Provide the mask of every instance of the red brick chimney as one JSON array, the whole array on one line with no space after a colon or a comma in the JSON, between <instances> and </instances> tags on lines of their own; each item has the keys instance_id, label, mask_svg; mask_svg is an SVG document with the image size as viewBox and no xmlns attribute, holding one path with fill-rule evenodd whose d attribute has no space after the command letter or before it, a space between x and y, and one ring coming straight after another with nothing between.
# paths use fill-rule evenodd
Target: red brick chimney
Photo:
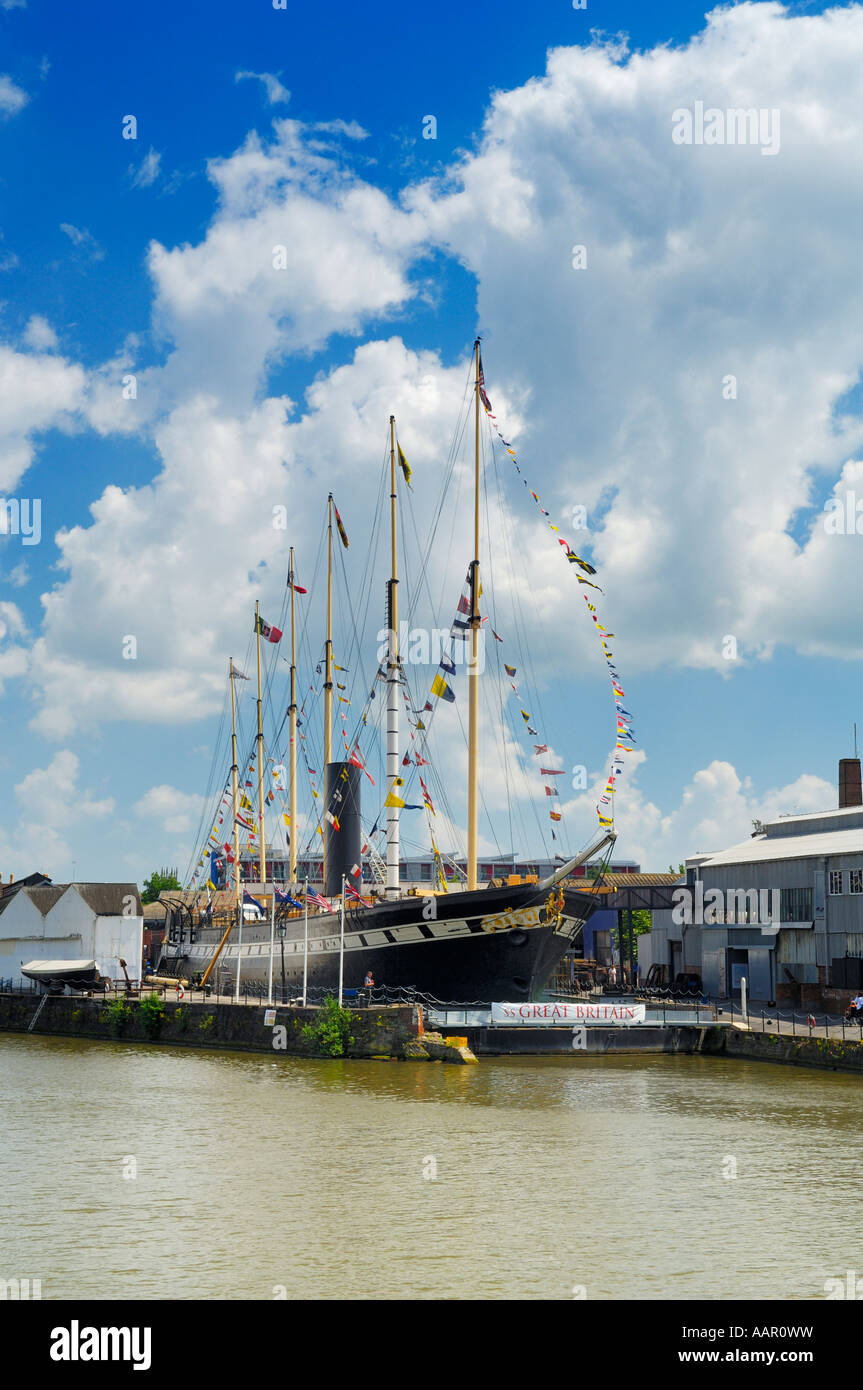
<instances>
[{"instance_id":1,"label":"red brick chimney","mask_svg":"<svg viewBox=\"0 0 863 1390\"><path fill-rule=\"evenodd\" d=\"M859 758L844 758L839 760L839 809L863 805L863 787L861 787L861 762Z\"/></svg>"}]
</instances>

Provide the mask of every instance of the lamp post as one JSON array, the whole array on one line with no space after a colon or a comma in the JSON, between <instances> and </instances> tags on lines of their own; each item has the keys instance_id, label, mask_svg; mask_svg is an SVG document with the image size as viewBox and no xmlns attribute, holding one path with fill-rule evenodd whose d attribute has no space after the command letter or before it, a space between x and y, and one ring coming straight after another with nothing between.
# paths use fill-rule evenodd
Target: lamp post
<instances>
[{"instance_id":1,"label":"lamp post","mask_svg":"<svg viewBox=\"0 0 863 1390\"><path fill-rule=\"evenodd\" d=\"M286 988L285 961L284 954L285 938L287 931L287 924L284 922L279 922L277 928L280 940L281 958L281 1002L285 1004Z\"/></svg>"}]
</instances>

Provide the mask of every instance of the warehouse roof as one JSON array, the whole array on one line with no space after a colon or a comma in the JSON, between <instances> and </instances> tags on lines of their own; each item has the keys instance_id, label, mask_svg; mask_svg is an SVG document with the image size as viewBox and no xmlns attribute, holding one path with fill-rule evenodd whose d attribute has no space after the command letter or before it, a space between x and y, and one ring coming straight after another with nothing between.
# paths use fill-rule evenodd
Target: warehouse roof
<instances>
[{"instance_id":1,"label":"warehouse roof","mask_svg":"<svg viewBox=\"0 0 863 1390\"><path fill-rule=\"evenodd\" d=\"M47 884L20 887L16 893L5 895L0 899L0 913L4 912L16 899L19 893L28 898L44 918L69 888L73 887L97 916L121 916L126 915L141 916L142 910L137 884L131 883L77 883L71 884ZM134 900L135 910L131 915L125 911L129 897Z\"/></svg>"},{"instance_id":2,"label":"warehouse roof","mask_svg":"<svg viewBox=\"0 0 863 1390\"><path fill-rule=\"evenodd\" d=\"M728 849L711 855L702 862L702 869L728 864L751 863L824 856L831 857L850 854L863 854L863 827L844 830L840 829L818 833L790 835L786 837L772 837L758 835Z\"/></svg>"}]
</instances>

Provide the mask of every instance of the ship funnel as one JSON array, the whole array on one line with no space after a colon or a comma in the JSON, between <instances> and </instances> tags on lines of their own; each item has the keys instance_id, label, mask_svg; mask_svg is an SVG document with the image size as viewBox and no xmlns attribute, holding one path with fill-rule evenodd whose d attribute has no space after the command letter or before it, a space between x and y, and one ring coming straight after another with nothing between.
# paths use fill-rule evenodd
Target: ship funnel
<instances>
[{"instance_id":1,"label":"ship funnel","mask_svg":"<svg viewBox=\"0 0 863 1390\"><path fill-rule=\"evenodd\" d=\"M325 766L325 815L322 827L325 839L326 880L324 886L324 895L330 898L341 894L342 876L356 888L360 879L352 873L355 867L362 864L361 793L361 770L350 762L333 762Z\"/></svg>"}]
</instances>

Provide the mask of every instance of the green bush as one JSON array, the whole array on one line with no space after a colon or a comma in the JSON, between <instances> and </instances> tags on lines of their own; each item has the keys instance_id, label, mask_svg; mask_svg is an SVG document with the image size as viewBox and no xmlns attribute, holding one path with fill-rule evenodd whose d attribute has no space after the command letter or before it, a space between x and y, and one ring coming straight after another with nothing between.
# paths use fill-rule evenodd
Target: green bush
<instances>
[{"instance_id":1,"label":"green bush","mask_svg":"<svg viewBox=\"0 0 863 1390\"><path fill-rule=\"evenodd\" d=\"M100 1015L100 1021L107 1022L112 1037L119 1038L124 1033L133 1013L131 1006L123 998L118 998L106 1005Z\"/></svg>"},{"instance_id":2,"label":"green bush","mask_svg":"<svg viewBox=\"0 0 863 1390\"><path fill-rule=\"evenodd\" d=\"M175 1024L179 1031L184 1033L188 1030L190 1021L188 1008L180 1006L176 1010L173 1016Z\"/></svg>"},{"instance_id":3,"label":"green bush","mask_svg":"<svg viewBox=\"0 0 863 1390\"><path fill-rule=\"evenodd\" d=\"M214 1017L211 1013L199 1022L198 1026L200 1031L207 1033L213 1029L214 1023Z\"/></svg>"},{"instance_id":4,"label":"green bush","mask_svg":"<svg viewBox=\"0 0 863 1390\"><path fill-rule=\"evenodd\" d=\"M353 1045L355 1040L350 1031L352 1016L351 1011L339 1005L335 998L327 997L315 1023L305 1025L302 1030L304 1038L311 1043L316 1054L321 1056L334 1057L343 1056L346 1049Z\"/></svg>"},{"instance_id":5,"label":"green bush","mask_svg":"<svg viewBox=\"0 0 863 1390\"><path fill-rule=\"evenodd\" d=\"M138 1008L145 1034L148 1039L155 1040L160 1036L165 1011L163 1001L155 992L139 1000Z\"/></svg>"}]
</instances>

